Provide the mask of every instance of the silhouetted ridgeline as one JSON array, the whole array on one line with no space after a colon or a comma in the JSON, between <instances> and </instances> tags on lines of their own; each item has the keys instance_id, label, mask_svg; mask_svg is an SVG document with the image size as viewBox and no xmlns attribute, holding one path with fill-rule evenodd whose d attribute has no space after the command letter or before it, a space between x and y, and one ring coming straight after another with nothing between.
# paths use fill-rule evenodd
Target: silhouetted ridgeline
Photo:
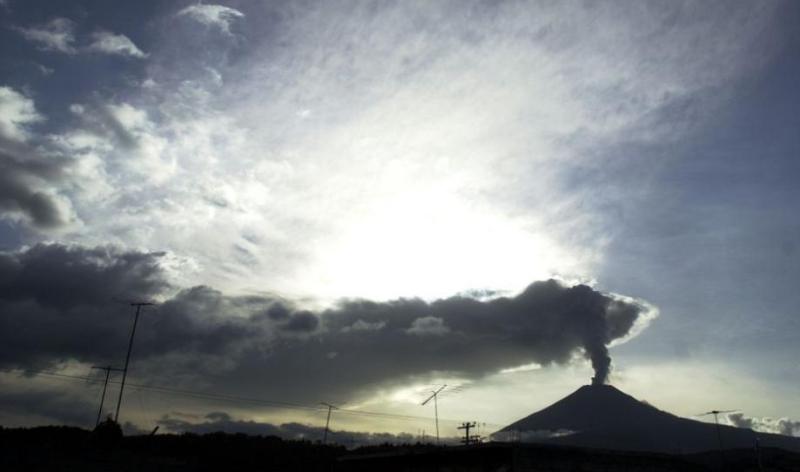
<instances>
[{"instance_id":1,"label":"silhouetted ridgeline","mask_svg":"<svg viewBox=\"0 0 800 472\"><path fill-rule=\"evenodd\" d=\"M578 470L587 471L719 471L719 456L714 452L690 455L676 455L636 452L626 452L537 444L491 443L465 447L437 447L429 445L370 446L347 452L344 447L301 441L284 440L273 436L215 433L203 435L190 434L124 437L116 445L100 444L90 432L79 428L54 426L25 429L0 429L0 471L37 471L72 470L84 472L103 471L303 471L365 472L379 471L396 472L435 471L470 472L503 470L511 472L558 471ZM778 471L800 471L800 454L765 447L761 455L763 470ZM759 465L752 450L726 450L726 470L759 471Z\"/></svg>"},{"instance_id":2,"label":"silhouetted ridgeline","mask_svg":"<svg viewBox=\"0 0 800 472\"><path fill-rule=\"evenodd\" d=\"M91 432L79 428L50 426L25 429L0 429L0 471L35 471L74 470L83 472L148 470L159 471L256 471L273 470L296 471L329 471L337 458L345 453L345 447L315 444L308 441L288 441L272 436L266 437L219 433L200 435L191 434L124 437L114 446L100 445Z\"/></svg>"}]
</instances>

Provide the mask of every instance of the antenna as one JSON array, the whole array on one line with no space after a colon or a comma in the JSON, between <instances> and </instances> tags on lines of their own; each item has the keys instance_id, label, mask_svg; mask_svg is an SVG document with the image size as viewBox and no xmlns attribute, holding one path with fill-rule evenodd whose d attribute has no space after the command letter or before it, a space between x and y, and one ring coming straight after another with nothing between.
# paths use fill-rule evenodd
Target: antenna
<instances>
[{"instance_id":1,"label":"antenna","mask_svg":"<svg viewBox=\"0 0 800 472\"><path fill-rule=\"evenodd\" d=\"M325 428L322 443L326 444L328 434L331 415L331 411L334 409L339 409L339 408L335 406L328 403L322 402L320 402L320 404L326 406L328 410Z\"/></svg>"},{"instance_id":2,"label":"antenna","mask_svg":"<svg viewBox=\"0 0 800 472\"><path fill-rule=\"evenodd\" d=\"M136 307L134 321L125 362L118 400L114 421L118 423L119 414L123 397L123 392L128 371L130 358L137 324L142 307L155 305L151 302L129 302L130 306Z\"/></svg>"},{"instance_id":3,"label":"antenna","mask_svg":"<svg viewBox=\"0 0 800 472\"><path fill-rule=\"evenodd\" d=\"M109 365L110 366L93 366L90 368L95 369L104 370L106 374L105 375L100 405L98 412L96 423L96 428L100 423L100 421L102 414L107 387L111 371L122 371L123 369L113 367Z\"/></svg>"},{"instance_id":4,"label":"antenna","mask_svg":"<svg viewBox=\"0 0 800 472\"><path fill-rule=\"evenodd\" d=\"M421 405L424 406L432 399L434 400L435 412L435 420L436 430L437 446L440 441L439 433L438 412L438 394L444 390L447 385L444 384L436 390L431 392L433 393L424 401L423 401Z\"/></svg>"},{"instance_id":5,"label":"antenna","mask_svg":"<svg viewBox=\"0 0 800 472\"><path fill-rule=\"evenodd\" d=\"M701 417L711 415L713 415L715 423L719 450L722 463L722 467L724 467L725 460L722 440L721 436L721 432L718 420L718 415L724 413L731 413L736 412L741 410L713 410L696 415L696 417Z\"/></svg>"}]
</instances>

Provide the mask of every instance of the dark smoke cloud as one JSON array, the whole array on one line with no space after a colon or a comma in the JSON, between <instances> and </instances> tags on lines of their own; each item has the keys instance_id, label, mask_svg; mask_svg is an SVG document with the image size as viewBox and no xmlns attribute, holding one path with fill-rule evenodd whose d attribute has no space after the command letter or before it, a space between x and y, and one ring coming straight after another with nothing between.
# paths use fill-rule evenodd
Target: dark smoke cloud
<instances>
[{"instance_id":1,"label":"dark smoke cloud","mask_svg":"<svg viewBox=\"0 0 800 472\"><path fill-rule=\"evenodd\" d=\"M568 363L577 353L588 357L595 368L597 381L606 381L610 366L607 344L628 335L648 311L643 304L619 300L582 285L569 287L553 280L533 283L519 295L483 301L461 295L431 302L415 299L402 299L384 302L348 300L320 313L301 309L285 300L261 296L233 296L202 286L174 291L159 264L162 254L127 251L110 247L91 248L55 245L40 245L18 252L0 253L0 369L37 369L73 359L85 363L120 364L123 358L132 316L131 308L114 299L162 299L156 308L146 310L140 321L134 348L133 375L143 380L251 396L317 402L323 392L327 401L348 402L381 387L388 387L443 374L477 378L508 368L535 362L543 365Z\"/></svg>"}]
</instances>

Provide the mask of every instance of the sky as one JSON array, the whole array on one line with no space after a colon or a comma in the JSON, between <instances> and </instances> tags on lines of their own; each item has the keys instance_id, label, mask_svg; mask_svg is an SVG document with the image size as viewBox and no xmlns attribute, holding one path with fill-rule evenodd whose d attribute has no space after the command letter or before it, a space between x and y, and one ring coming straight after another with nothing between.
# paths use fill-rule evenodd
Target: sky
<instances>
[{"instance_id":1,"label":"sky","mask_svg":"<svg viewBox=\"0 0 800 472\"><path fill-rule=\"evenodd\" d=\"M320 401L340 405L332 427L383 439L377 433L434 434L431 405L420 405L435 387L448 384L439 406L445 437L462 421L479 421L485 435L599 379L661 408L688 417L713 409L737 409L729 423L799 435L800 281L800 136L800 5L792 1L270 2L135 2L2 0L0 12L0 425L94 424L102 386L96 365L122 366L133 316L129 301L154 301L141 315L121 418L129 429L282 431L283 435L317 434L327 412ZM114 375L107 406L119 389Z\"/></svg>"}]
</instances>

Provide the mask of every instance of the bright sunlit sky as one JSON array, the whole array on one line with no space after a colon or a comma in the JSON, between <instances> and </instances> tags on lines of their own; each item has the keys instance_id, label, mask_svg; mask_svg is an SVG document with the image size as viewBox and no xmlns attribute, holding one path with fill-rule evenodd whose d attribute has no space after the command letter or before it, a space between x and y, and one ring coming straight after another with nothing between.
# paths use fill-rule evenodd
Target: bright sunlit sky
<instances>
[{"instance_id":1,"label":"bright sunlit sky","mask_svg":"<svg viewBox=\"0 0 800 472\"><path fill-rule=\"evenodd\" d=\"M94 422L98 386L19 375L43 369L85 376L91 364L122 362L131 315L118 301L139 293L162 303L150 316L172 321L142 321L141 362L130 375L137 381L314 405L323 400L372 411L431 416L420 404L433 384L464 384L439 405L442 418L486 422L499 428L589 383L592 367L577 350L570 359L517 356L518 351L471 338L477 353L470 369L444 357L425 363L386 355L384 369L359 377L360 362L350 362L340 381L359 388L334 387L329 396L291 369L317 372L299 360L317 348L280 347L327 328L326 346L353 346L330 335L340 319L343 333L387 331L389 318L358 318L341 300L368 300L391 307L390 300L418 298L421 304L458 295L486 300L517 295L533 282L554 278L566 286L585 284L600 293L646 307L630 334L611 338L612 385L684 417L712 409L740 409L747 416L800 418L800 317L800 212L800 114L800 4L791 1L339 2L137 2L1 0L0 19L0 246L7 260L0 264L0 315L8 346L0 349L0 425ZM212 403L132 390L128 420L147 431L165 415L195 424L211 411L222 411L239 421L319 423L321 413ZM456 322L433 303L402 332L431 340L457 335ZM429 423L339 415L341 429L420 433ZM87 312L98 313L119 338L76 342ZM250 337L258 317L288 323L289 341L259 324L259 339ZM73 275L75 267L114 267L91 285ZM273 299L294 307L291 315L248 308L255 302L275 307ZM174 333L192 352L166 350ZM319 354L332 360L347 357L341 349ZM370 344L358 344L362 358L371 357ZM272 358L267 369L252 352ZM33 295L21 295L22 279Z\"/></svg>"}]
</instances>

